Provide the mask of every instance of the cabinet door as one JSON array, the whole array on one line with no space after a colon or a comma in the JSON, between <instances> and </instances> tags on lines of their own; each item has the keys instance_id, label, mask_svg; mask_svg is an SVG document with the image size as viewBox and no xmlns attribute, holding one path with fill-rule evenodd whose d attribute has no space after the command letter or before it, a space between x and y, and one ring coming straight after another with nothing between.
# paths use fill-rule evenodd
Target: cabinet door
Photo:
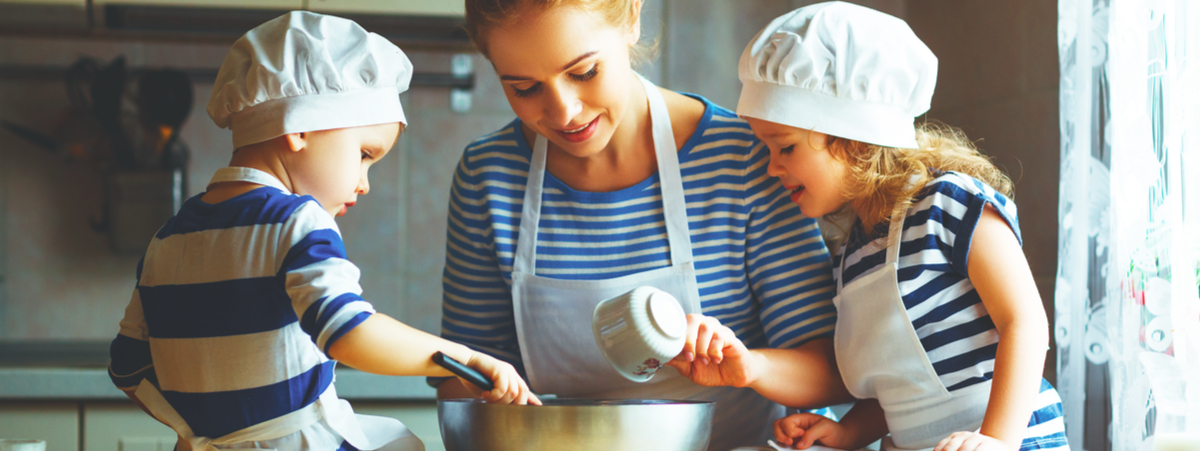
<instances>
[{"instance_id":1,"label":"cabinet door","mask_svg":"<svg viewBox=\"0 0 1200 451\"><path fill-rule=\"evenodd\" d=\"M0 438L13 439L38 439L47 441L46 451L79 451L79 403L0 403Z\"/></svg>"},{"instance_id":2,"label":"cabinet door","mask_svg":"<svg viewBox=\"0 0 1200 451\"><path fill-rule=\"evenodd\" d=\"M445 451L438 422L436 402L420 403L389 403L366 402L359 401L351 403L356 414L374 415L394 418L402 422L419 438L423 441L426 451Z\"/></svg>"},{"instance_id":3,"label":"cabinet door","mask_svg":"<svg viewBox=\"0 0 1200 451\"><path fill-rule=\"evenodd\" d=\"M84 448L88 451L172 451L176 441L176 435L171 429L154 419L130 402L113 402L109 403L85 403L83 409L83 426Z\"/></svg>"},{"instance_id":4,"label":"cabinet door","mask_svg":"<svg viewBox=\"0 0 1200 451\"><path fill-rule=\"evenodd\" d=\"M432 0L307 0L307 9L318 12L337 13L388 14L419 15L464 17L465 13L464 1Z\"/></svg>"}]
</instances>

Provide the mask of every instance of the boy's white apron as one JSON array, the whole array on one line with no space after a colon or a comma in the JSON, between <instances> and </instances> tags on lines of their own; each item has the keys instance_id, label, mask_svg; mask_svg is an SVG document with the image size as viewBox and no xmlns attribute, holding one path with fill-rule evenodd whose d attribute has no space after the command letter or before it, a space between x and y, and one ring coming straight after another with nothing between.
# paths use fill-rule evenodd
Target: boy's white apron
<instances>
[{"instance_id":1,"label":"boy's white apron","mask_svg":"<svg viewBox=\"0 0 1200 451\"><path fill-rule=\"evenodd\" d=\"M512 273L512 292L516 329L522 356L532 389L536 392L566 397L597 398L640 398L706 400L718 401L710 450L726 450L737 446L763 443L770 435L770 421L782 416L783 408L749 389L699 386L672 370L663 369L651 381L641 384L626 380L607 363L596 344L591 328L592 312L598 303L641 286L652 286L673 294L688 314L701 312L682 181L671 123L661 94L653 84L639 76L648 98L671 262L669 267L603 280L563 280L535 275L538 225L541 211L547 144L546 137L537 136L533 150Z\"/></svg>"},{"instance_id":2,"label":"boy's white apron","mask_svg":"<svg viewBox=\"0 0 1200 451\"><path fill-rule=\"evenodd\" d=\"M347 401L339 399L332 383L312 404L290 413L231 433L221 437L197 437L181 416L165 399L157 387L144 379L134 393L138 400L157 418L166 423L179 435L181 451L216 451L218 445L230 445L244 442L265 441L287 436L323 420L346 442L361 450L374 450L386 446L388 451L425 451L422 442L397 420L390 418L355 414ZM262 171L250 168L227 167L217 171L209 185L221 182L241 181L255 183L290 192L278 179Z\"/></svg>"},{"instance_id":3,"label":"boy's white apron","mask_svg":"<svg viewBox=\"0 0 1200 451\"><path fill-rule=\"evenodd\" d=\"M915 450L930 449L952 432L979 430L990 395L991 380L950 393L941 383L911 323L899 291L897 275L899 251L905 211L897 209L890 224L884 266L843 286L846 254L843 246L842 271L838 281L838 294L833 301L838 314L834 340L837 364L849 392L857 398L877 398L884 411L890 434L883 441L884 450Z\"/></svg>"}]
</instances>

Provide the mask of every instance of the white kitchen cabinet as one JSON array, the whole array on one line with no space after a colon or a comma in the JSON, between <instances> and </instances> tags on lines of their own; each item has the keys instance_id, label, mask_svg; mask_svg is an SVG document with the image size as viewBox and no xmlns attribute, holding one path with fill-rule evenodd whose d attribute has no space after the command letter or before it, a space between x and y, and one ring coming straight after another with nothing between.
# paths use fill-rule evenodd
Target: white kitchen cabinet
<instances>
[{"instance_id":1,"label":"white kitchen cabinet","mask_svg":"<svg viewBox=\"0 0 1200 451\"><path fill-rule=\"evenodd\" d=\"M234 8L291 10L303 9L304 0L93 0L95 7L101 7L110 4L175 7L210 8Z\"/></svg>"},{"instance_id":2,"label":"white kitchen cabinet","mask_svg":"<svg viewBox=\"0 0 1200 451\"><path fill-rule=\"evenodd\" d=\"M36 439L45 440L47 444L46 451L79 451L79 412L80 408L78 403L0 403L0 438L15 439Z\"/></svg>"},{"instance_id":3,"label":"white kitchen cabinet","mask_svg":"<svg viewBox=\"0 0 1200 451\"><path fill-rule=\"evenodd\" d=\"M361 414L384 416L394 418L402 422L419 438L423 441L426 451L445 451L440 431L437 415L437 407L434 402L422 403L383 403L353 402L352 405L355 412Z\"/></svg>"},{"instance_id":4,"label":"white kitchen cabinet","mask_svg":"<svg viewBox=\"0 0 1200 451\"><path fill-rule=\"evenodd\" d=\"M85 451L170 451L175 447L176 435L171 429L149 416L134 404L122 402L112 403L85 403L83 409L83 443Z\"/></svg>"},{"instance_id":5,"label":"white kitchen cabinet","mask_svg":"<svg viewBox=\"0 0 1200 451\"><path fill-rule=\"evenodd\" d=\"M449 0L306 0L306 9L318 12L337 13L384 14L393 14L461 17L465 15L464 2L460 0L453 1Z\"/></svg>"}]
</instances>

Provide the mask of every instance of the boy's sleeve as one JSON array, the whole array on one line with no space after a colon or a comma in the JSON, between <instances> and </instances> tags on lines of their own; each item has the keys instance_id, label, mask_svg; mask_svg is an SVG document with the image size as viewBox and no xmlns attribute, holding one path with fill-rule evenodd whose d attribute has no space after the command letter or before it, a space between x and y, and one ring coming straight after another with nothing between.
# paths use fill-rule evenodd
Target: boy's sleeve
<instances>
[{"instance_id":1,"label":"boy's sleeve","mask_svg":"<svg viewBox=\"0 0 1200 451\"><path fill-rule=\"evenodd\" d=\"M495 251L495 233L486 204L482 177L468 166L469 156L467 152L457 168L450 195L447 231L446 260L443 275L442 336L512 364L524 378L524 369L516 334L511 290L504 279ZM444 378L429 378L430 385L437 385Z\"/></svg>"},{"instance_id":2,"label":"boy's sleeve","mask_svg":"<svg viewBox=\"0 0 1200 451\"><path fill-rule=\"evenodd\" d=\"M157 386L158 385L150 350L148 330L141 304L139 292L136 287L120 324L120 332L110 345L110 356L109 375L115 386L125 391L131 391L137 388L143 379L148 379ZM143 264L139 262L137 272L139 281Z\"/></svg>"},{"instance_id":3,"label":"boy's sleeve","mask_svg":"<svg viewBox=\"0 0 1200 451\"><path fill-rule=\"evenodd\" d=\"M360 270L346 258L345 248L336 223L315 200L309 200L297 209L287 221L280 242L290 243L279 271L285 282L286 290L303 331L310 335L318 347L327 354L335 342L375 312L372 306L361 297Z\"/></svg>"},{"instance_id":4,"label":"boy's sleeve","mask_svg":"<svg viewBox=\"0 0 1200 451\"><path fill-rule=\"evenodd\" d=\"M755 140L745 177L745 205L750 210L746 233L746 268L752 291L761 304L760 317L769 346L776 348L793 348L815 338L832 337L837 312L831 303L835 290L829 254L815 220L804 216L796 205L791 202L789 193L776 178L767 174L769 155L767 147Z\"/></svg>"}]
</instances>

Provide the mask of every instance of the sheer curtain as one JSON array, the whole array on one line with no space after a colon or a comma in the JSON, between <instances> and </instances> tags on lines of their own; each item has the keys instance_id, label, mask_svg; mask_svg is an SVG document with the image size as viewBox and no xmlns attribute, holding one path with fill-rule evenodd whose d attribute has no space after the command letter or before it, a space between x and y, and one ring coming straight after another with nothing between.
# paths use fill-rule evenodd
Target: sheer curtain
<instances>
[{"instance_id":1,"label":"sheer curtain","mask_svg":"<svg viewBox=\"0 0 1200 451\"><path fill-rule=\"evenodd\" d=\"M1055 294L1054 337L1058 346L1058 387L1063 397L1068 436L1074 451L1173 449L1171 443L1192 440L1200 448L1200 251L1200 0L1059 0L1060 110L1061 155L1059 260Z\"/></svg>"}]
</instances>

